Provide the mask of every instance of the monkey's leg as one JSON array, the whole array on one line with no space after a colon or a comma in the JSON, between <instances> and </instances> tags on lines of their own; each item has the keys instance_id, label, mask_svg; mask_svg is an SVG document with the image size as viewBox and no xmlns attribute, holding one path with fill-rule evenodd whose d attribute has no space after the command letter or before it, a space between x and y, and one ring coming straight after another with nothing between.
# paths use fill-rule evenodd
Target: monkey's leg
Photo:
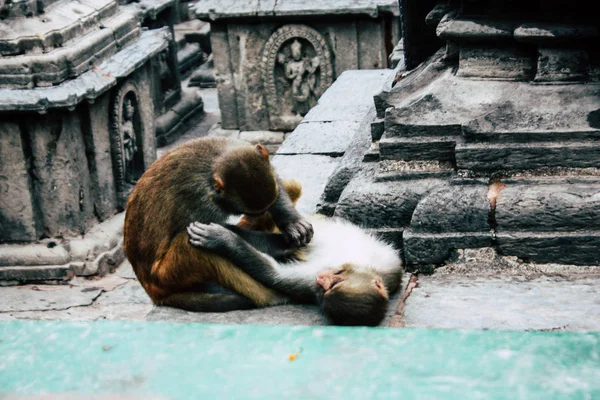
<instances>
[{"instance_id":1,"label":"monkey's leg","mask_svg":"<svg viewBox=\"0 0 600 400\"><path fill-rule=\"evenodd\" d=\"M172 242L166 253L160 261L155 264L152 270L153 277L164 287L170 287L189 288L202 283L213 281L224 287L229 289L246 298L258 307L270 306L284 303L288 300L275 291L266 287L252 278L230 261L214 253L193 247L188 241L188 236L187 232L180 232ZM179 292L184 293L184 288ZM185 289L185 293L190 291Z\"/></svg>"},{"instance_id":2,"label":"monkey's leg","mask_svg":"<svg viewBox=\"0 0 600 400\"><path fill-rule=\"evenodd\" d=\"M157 302L158 305L174 307L190 311L201 312L224 312L236 310L246 310L256 308L256 306L250 299L235 294L187 292L183 292L170 295L163 299Z\"/></svg>"}]
</instances>

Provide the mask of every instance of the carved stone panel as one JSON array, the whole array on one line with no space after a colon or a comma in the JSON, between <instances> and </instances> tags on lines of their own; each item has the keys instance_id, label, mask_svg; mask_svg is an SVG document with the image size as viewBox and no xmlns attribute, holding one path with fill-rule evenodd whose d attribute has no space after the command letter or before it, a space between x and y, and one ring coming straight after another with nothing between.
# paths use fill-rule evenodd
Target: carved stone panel
<instances>
[{"instance_id":1,"label":"carved stone panel","mask_svg":"<svg viewBox=\"0 0 600 400\"><path fill-rule=\"evenodd\" d=\"M264 46L262 61L262 76L264 84L266 100L269 114L270 130L292 131L300 122L305 114L316 104L318 99L333 82L334 73L329 46L323 36L316 30L305 25L286 25L275 31Z\"/></svg>"},{"instance_id":2,"label":"carved stone panel","mask_svg":"<svg viewBox=\"0 0 600 400\"><path fill-rule=\"evenodd\" d=\"M111 118L111 151L119 204L124 206L129 193L144 171L143 138L143 126L144 122L140 115L140 100L138 88L132 81L127 81L117 90L112 101Z\"/></svg>"}]
</instances>

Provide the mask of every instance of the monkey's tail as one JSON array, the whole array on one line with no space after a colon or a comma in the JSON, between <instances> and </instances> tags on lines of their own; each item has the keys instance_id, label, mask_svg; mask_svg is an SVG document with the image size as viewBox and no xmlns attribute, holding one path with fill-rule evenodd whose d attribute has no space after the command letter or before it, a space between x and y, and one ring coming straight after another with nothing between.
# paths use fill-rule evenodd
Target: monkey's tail
<instances>
[{"instance_id":1,"label":"monkey's tail","mask_svg":"<svg viewBox=\"0 0 600 400\"><path fill-rule=\"evenodd\" d=\"M302 186L300 182L294 179L288 179L282 181L283 188L288 194L292 202L295 206L302 194Z\"/></svg>"}]
</instances>

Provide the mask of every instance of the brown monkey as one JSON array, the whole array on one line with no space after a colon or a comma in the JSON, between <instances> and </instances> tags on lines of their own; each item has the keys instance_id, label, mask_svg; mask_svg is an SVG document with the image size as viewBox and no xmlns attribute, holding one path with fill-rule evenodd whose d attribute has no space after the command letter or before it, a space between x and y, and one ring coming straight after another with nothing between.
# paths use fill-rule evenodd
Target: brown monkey
<instances>
[{"instance_id":1,"label":"brown monkey","mask_svg":"<svg viewBox=\"0 0 600 400\"><path fill-rule=\"evenodd\" d=\"M284 257L289 251L289 244L297 247L308 243L312 237L312 226L296 211L285 190L280 190L280 183L270 163L268 151L261 145L252 146L244 142L221 138L202 138L184 144L170 151L153 163L138 181L127 202L124 230L124 245L126 254L140 282L154 303L195 311L224 311L276 304L286 300L273 290L266 288L219 256L190 245L186 227L193 221L224 224L228 216L236 214L260 215L268 211L284 234L272 238L267 234L260 235L235 227L229 227L258 248L274 257ZM201 284L214 282L238 294L204 293L200 291Z\"/></svg>"},{"instance_id":2,"label":"brown monkey","mask_svg":"<svg viewBox=\"0 0 600 400\"><path fill-rule=\"evenodd\" d=\"M283 293L298 302L319 304L323 312L336 325L378 325L384 317L390 294L398 289L402 272L402 264L397 252L391 246L372 236L355 225L340 219L314 216L310 219L314 227L314 237L308 247L294 251L296 259L276 259L254 247L234 232L221 226L193 223L188 228L191 243L218 253L230 260L260 282ZM245 228L277 232L277 228L268 214L260 217L243 217L239 224ZM291 197L300 196L300 185L288 180L285 186Z\"/></svg>"}]
</instances>

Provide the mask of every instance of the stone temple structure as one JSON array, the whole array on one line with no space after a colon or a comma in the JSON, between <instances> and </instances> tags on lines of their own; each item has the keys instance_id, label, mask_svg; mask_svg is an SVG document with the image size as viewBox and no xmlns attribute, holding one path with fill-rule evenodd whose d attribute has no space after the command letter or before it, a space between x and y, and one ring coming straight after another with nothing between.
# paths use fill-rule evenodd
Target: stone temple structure
<instances>
[{"instance_id":1,"label":"stone temple structure","mask_svg":"<svg viewBox=\"0 0 600 400\"><path fill-rule=\"evenodd\" d=\"M120 8L116 0L14 0L0 2L0 281L62 279L77 274L87 275L107 270L124 259L121 244L122 215L114 216L122 210L131 187L156 156L155 120L156 110L165 108L165 103L157 103L157 86L156 71L166 64L177 65L168 59L172 37L169 26L143 30L141 23L153 9L158 9L157 15L174 1L147 1ZM170 86L176 92L178 86L171 81Z\"/></svg>"},{"instance_id":2,"label":"stone temple structure","mask_svg":"<svg viewBox=\"0 0 600 400\"><path fill-rule=\"evenodd\" d=\"M195 3L196 17L211 22L211 40L223 129L250 131L290 131L294 129L323 93L341 73L347 70L387 68L389 55L400 38L399 7L397 0L338 0L334 1L292 0L249 1L227 0L201 0Z\"/></svg>"},{"instance_id":3,"label":"stone temple structure","mask_svg":"<svg viewBox=\"0 0 600 400\"><path fill-rule=\"evenodd\" d=\"M345 217L393 240L402 249L407 266L419 269L444 263L456 249L492 247L500 254L532 262L583 265L600 264L600 78L600 34L598 17L587 13L585 3L578 1L521 1L467 0L447 2L426 2L402 0L406 64L414 67L410 71L398 70L387 80L383 89L375 98L376 117L364 116L371 121L371 131L357 131L356 145L341 153L343 157L327 184L320 206L321 212ZM410 40L440 50L425 58ZM298 151L284 144L281 153ZM321 120L336 119L333 115L321 115ZM359 94L361 77L354 77ZM423 4L429 4L429 12L423 12ZM297 139L293 132L288 141Z\"/></svg>"}]
</instances>

